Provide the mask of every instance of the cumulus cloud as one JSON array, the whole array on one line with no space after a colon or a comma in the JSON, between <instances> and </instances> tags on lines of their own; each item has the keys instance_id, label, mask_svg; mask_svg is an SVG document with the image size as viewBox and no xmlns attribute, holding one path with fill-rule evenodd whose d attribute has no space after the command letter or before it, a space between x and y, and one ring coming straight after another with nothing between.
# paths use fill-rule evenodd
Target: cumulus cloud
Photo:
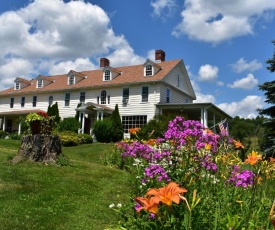
<instances>
[{"instance_id":1,"label":"cumulus cloud","mask_svg":"<svg viewBox=\"0 0 275 230\"><path fill-rule=\"evenodd\" d=\"M2 88L3 86L12 85L15 79L15 78L20 77L29 78L29 76L28 76L30 72L34 72L32 64L30 61L18 58L14 58L7 60L6 63L2 63L2 64L0 67L0 81ZM7 77L9 76L13 76L13 78Z\"/></svg>"},{"instance_id":2,"label":"cumulus cloud","mask_svg":"<svg viewBox=\"0 0 275 230\"><path fill-rule=\"evenodd\" d=\"M243 99L241 101L229 103L222 103L217 106L233 117L238 116L245 118L256 118L254 117L258 116L257 109L262 109L264 105L264 99L260 96L252 95L248 95L250 96L247 96Z\"/></svg>"},{"instance_id":3,"label":"cumulus cloud","mask_svg":"<svg viewBox=\"0 0 275 230\"><path fill-rule=\"evenodd\" d=\"M260 18L265 19L264 17L269 10L275 10L275 1L265 0L256 0L252 1L248 0L236 0L232 3L231 1L207 0L186 0L184 4L184 10L181 12L182 20L175 28L172 33L175 36L179 36L185 34L191 39L193 39L216 44L232 38L246 35L253 34L253 29L256 20Z\"/></svg>"},{"instance_id":4,"label":"cumulus cloud","mask_svg":"<svg viewBox=\"0 0 275 230\"><path fill-rule=\"evenodd\" d=\"M234 71L238 73L244 72L245 71L249 71L251 72L262 68L262 64L256 60L256 59L250 62L247 62L244 58L240 58L237 62L231 65Z\"/></svg>"},{"instance_id":5,"label":"cumulus cloud","mask_svg":"<svg viewBox=\"0 0 275 230\"><path fill-rule=\"evenodd\" d=\"M153 15L164 18L167 17L172 16L175 8L177 6L175 0L157 0L153 2L151 2L151 6L153 7Z\"/></svg>"},{"instance_id":6,"label":"cumulus cloud","mask_svg":"<svg viewBox=\"0 0 275 230\"><path fill-rule=\"evenodd\" d=\"M66 65L70 65L69 69L81 70L98 65L100 57L109 56L114 67L124 65L127 57L127 65L135 64L140 60L145 60L135 54L132 48L123 35L116 35L110 25L110 20L107 14L99 6L83 1L70 1L66 3L62 0L36 0L28 2L30 3L19 10L6 12L0 15L0 64L4 63L6 70L4 74L0 75L0 79L9 79L6 84L0 86L2 89L8 87L8 82L12 82L20 73L12 70L19 67L12 61L15 58L29 64L28 70L20 74L30 79L32 74L38 74L31 71L34 69L41 71L51 73L59 73L64 70L66 74L67 70ZM125 58L121 57L127 53Z\"/></svg>"},{"instance_id":7,"label":"cumulus cloud","mask_svg":"<svg viewBox=\"0 0 275 230\"><path fill-rule=\"evenodd\" d=\"M95 69L95 65L87 58L83 59L84 58L79 58L74 61L67 61L61 62L57 64L52 63L49 68L49 74L51 75L55 75L67 73L71 70L80 71Z\"/></svg>"},{"instance_id":8,"label":"cumulus cloud","mask_svg":"<svg viewBox=\"0 0 275 230\"><path fill-rule=\"evenodd\" d=\"M254 75L250 73L250 74L247 75L247 77L241 79L237 79L237 80L232 83L234 84L229 84L227 85L231 88L239 88L246 89L248 90L253 88L258 85L258 79L257 79L253 76Z\"/></svg>"},{"instance_id":9,"label":"cumulus cloud","mask_svg":"<svg viewBox=\"0 0 275 230\"><path fill-rule=\"evenodd\" d=\"M208 64L201 66L199 70L198 76L198 80L201 81L213 81L218 78L218 72L219 70L217 66L213 66Z\"/></svg>"}]
</instances>

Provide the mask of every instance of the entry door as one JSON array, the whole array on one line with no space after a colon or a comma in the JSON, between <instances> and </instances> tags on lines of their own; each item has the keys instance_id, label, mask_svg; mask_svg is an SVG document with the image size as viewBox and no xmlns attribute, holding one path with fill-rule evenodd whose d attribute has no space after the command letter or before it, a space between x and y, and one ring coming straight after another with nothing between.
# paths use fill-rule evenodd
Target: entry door
<instances>
[{"instance_id":1,"label":"entry door","mask_svg":"<svg viewBox=\"0 0 275 230\"><path fill-rule=\"evenodd\" d=\"M7 126L6 130L7 132L11 132L12 130L12 121L13 120L9 119L7 121Z\"/></svg>"}]
</instances>

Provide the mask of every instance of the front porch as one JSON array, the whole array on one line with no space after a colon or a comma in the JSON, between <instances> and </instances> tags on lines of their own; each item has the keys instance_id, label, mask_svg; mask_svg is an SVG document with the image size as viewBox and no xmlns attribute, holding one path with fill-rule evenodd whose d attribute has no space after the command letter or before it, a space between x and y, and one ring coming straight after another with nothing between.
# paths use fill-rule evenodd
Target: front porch
<instances>
[{"instance_id":1,"label":"front porch","mask_svg":"<svg viewBox=\"0 0 275 230\"><path fill-rule=\"evenodd\" d=\"M106 106L97 104L90 102L83 104L79 107L75 109L79 114L79 121L81 125L81 128L79 128L78 133L83 133L92 134L92 130L91 128L95 120L103 120L105 116L106 117L107 117L111 115L113 111L114 110Z\"/></svg>"},{"instance_id":2,"label":"front porch","mask_svg":"<svg viewBox=\"0 0 275 230\"><path fill-rule=\"evenodd\" d=\"M11 133L17 132L20 136L21 132L21 126L20 119L21 117L25 117L30 113L35 113L44 112L45 114L45 111L38 109L34 110L21 110L2 112L0 114L0 129L6 132Z\"/></svg>"},{"instance_id":3,"label":"front porch","mask_svg":"<svg viewBox=\"0 0 275 230\"><path fill-rule=\"evenodd\" d=\"M216 132L217 127L216 126L218 123L226 119L229 120L233 119L232 118L232 117L213 104L211 103L192 103L174 104L160 103L156 105L157 109L158 107L159 115L171 113L177 113L185 116L187 119L200 121L205 127L210 129Z\"/></svg>"}]
</instances>

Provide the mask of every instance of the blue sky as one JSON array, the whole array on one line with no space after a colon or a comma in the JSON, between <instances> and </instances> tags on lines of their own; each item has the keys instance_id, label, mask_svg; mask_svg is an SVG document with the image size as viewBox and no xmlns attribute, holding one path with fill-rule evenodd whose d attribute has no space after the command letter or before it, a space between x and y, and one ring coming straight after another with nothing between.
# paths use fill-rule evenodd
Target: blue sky
<instances>
[{"instance_id":1,"label":"blue sky","mask_svg":"<svg viewBox=\"0 0 275 230\"><path fill-rule=\"evenodd\" d=\"M275 39L275 1L267 0L156 0L93 0L78 1L58 0L11 0L0 2L0 90L10 87L16 77L22 77L28 79L34 78L41 74L49 75L66 73L72 69L77 71L95 69L99 68L99 58L104 57L108 58L112 67L144 63L147 58L154 60L154 51L159 48L166 52L166 60L183 59L197 96L196 102L212 102L232 116L239 116L249 118L257 116L256 109L266 106L264 102L265 98L262 92L258 90L258 85L264 82L274 80L274 74L266 70L266 60L272 58L274 51L274 47L271 41Z\"/></svg>"}]
</instances>

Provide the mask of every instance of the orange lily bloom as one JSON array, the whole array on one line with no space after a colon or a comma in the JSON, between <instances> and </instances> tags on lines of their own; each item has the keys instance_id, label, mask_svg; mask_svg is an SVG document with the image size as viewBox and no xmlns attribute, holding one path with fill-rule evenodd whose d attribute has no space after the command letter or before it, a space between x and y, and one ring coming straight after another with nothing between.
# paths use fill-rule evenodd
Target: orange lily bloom
<instances>
[{"instance_id":1,"label":"orange lily bloom","mask_svg":"<svg viewBox=\"0 0 275 230\"><path fill-rule=\"evenodd\" d=\"M240 148L244 149L244 147L239 141L233 140L233 142L235 146L235 148Z\"/></svg>"},{"instance_id":2,"label":"orange lily bloom","mask_svg":"<svg viewBox=\"0 0 275 230\"><path fill-rule=\"evenodd\" d=\"M205 147L205 149L208 150L212 149L211 148L211 144L207 144L206 142Z\"/></svg>"},{"instance_id":3,"label":"orange lily bloom","mask_svg":"<svg viewBox=\"0 0 275 230\"><path fill-rule=\"evenodd\" d=\"M129 131L131 134L136 135L136 133L140 131L140 128L130 128Z\"/></svg>"},{"instance_id":4,"label":"orange lily bloom","mask_svg":"<svg viewBox=\"0 0 275 230\"><path fill-rule=\"evenodd\" d=\"M275 158L270 157L270 159L269 157L270 162L275 163Z\"/></svg>"},{"instance_id":5,"label":"orange lily bloom","mask_svg":"<svg viewBox=\"0 0 275 230\"><path fill-rule=\"evenodd\" d=\"M245 162L250 164L253 165L257 163L257 161L262 159L262 156L260 155L258 155L258 153L254 151L252 151L251 155L248 155L246 160L245 161Z\"/></svg>"},{"instance_id":6,"label":"orange lily bloom","mask_svg":"<svg viewBox=\"0 0 275 230\"><path fill-rule=\"evenodd\" d=\"M159 204L160 201L165 204L169 206L172 205L172 202L176 203L177 205L180 201L180 194L187 192L187 189L183 188L180 188L178 184L174 182L170 182L169 184L164 187L157 189L153 188L149 190L146 194L146 196L154 196L150 198L153 199L156 204Z\"/></svg>"},{"instance_id":7,"label":"orange lily bloom","mask_svg":"<svg viewBox=\"0 0 275 230\"><path fill-rule=\"evenodd\" d=\"M147 142L147 144L151 145L149 146L155 146L153 145L157 142L156 141L155 139L149 139Z\"/></svg>"},{"instance_id":8,"label":"orange lily bloom","mask_svg":"<svg viewBox=\"0 0 275 230\"><path fill-rule=\"evenodd\" d=\"M141 197L138 197L134 199L141 205L140 209L139 207L137 211L139 213L142 209L146 210L151 213L158 214L159 211L158 206L154 201L153 197L149 198L149 199Z\"/></svg>"}]
</instances>

